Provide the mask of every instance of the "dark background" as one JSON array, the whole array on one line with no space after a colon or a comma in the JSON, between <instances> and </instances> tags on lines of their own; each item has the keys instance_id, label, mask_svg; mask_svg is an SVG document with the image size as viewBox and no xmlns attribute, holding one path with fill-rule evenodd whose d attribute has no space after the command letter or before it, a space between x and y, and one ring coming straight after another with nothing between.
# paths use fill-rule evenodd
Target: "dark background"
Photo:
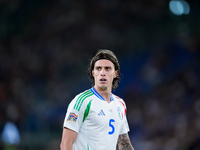
<instances>
[{"instance_id":1,"label":"dark background","mask_svg":"<svg viewBox=\"0 0 200 150\"><path fill-rule=\"evenodd\" d=\"M94 56L98 49L111 49L117 56L120 63L122 78L118 88L113 93L123 98L127 106L127 113L130 129L129 135L135 150L200 150L200 143L200 66L200 21L199 0L188 1L191 12L187 15L176 16L169 11L169 1L163 0L84 0L0 0L0 134L2 135L6 122L12 122L18 128L21 139L20 143L12 145L0 140L0 150L58 150L62 134L62 127L67 107L76 94L92 87L87 76L87 69L90 59Z\"/></svg>"}]
</instances>

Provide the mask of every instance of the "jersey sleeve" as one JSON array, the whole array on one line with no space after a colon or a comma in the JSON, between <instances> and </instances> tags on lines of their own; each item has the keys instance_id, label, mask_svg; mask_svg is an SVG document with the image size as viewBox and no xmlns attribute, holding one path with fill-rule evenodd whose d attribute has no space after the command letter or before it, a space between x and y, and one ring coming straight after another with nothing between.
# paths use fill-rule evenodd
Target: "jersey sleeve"
<instances>
[{"instance_id":1,"label":"jersey sleeve","mask_svg":"<svg viewBox=\"0 0 200 150\"><path fill-rule=\"evenodd\" d=\"M130 131L129 127L126 116L124 116L124 123L121 129L120 134L120 135L123 134L128 133Z\"/></svg>"},{"instance_id":2,"label":"jersey sleeve","mask_svg":"<svg viewBox=\"0 0 200 150\"><path fill-rule=\"evenodd\" d=\"M78 96L76 96L70 103L68 107L64 121L63 126L64 127L68 128L78 133L78 132L83 121L84 111L85 110L84 105L85 107L84 103L80 105L79 103L78 105Z\"/></svg>"},{"instance_id":3,"label":"jersey sleeve","mask_svg":"<svg viewBox=\"0 0 200 150\"><path fill-rule=\"evenodd\" d=\"M129 132L130 131L127 119L126 114L127 110L125 102L121 99L120 102L122 105L124 109L124 115L123 122L124 122L121 129L120 134L124 134Z\"/></svg>"}]
</instances>

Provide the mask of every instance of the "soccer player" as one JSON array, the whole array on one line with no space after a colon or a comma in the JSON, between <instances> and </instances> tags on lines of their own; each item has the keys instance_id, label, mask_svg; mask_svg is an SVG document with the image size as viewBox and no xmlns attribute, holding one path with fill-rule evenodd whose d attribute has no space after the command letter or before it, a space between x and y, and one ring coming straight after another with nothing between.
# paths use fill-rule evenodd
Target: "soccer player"
<instances>
[{"instance_id":1,"label":"soccer player","mask_svg":"<svg viewBox=\"0 0 200 150\"><path fill-rule=\"evenodd\" d=\"M63 126L62 140L60 146L61 150L116 150L117 145L119 150L134 150L132 146L128 135L129 127L127 122L126 113L126 106L123 100L112 93L112 89L114 90L117 88L120 78L119 74L120 70L119 64L117 58L113 52L109 50L104 49L98 51L91 61L89 66L88 73L92 83L92 88L85 91L77 95L71 102L68 107L66 115Z\"/></svg>"}]
</instances>

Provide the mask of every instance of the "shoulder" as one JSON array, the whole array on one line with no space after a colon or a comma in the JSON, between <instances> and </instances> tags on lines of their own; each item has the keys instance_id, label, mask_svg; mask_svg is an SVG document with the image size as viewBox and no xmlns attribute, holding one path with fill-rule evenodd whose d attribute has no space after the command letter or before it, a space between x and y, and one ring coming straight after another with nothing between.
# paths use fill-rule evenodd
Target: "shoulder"
<instances>
[{"instance_id":1,"label":"shoulder","mask_svg":"<svg viewBox=\"0 0 200 150\"><path fill-rule=\"evenodd\" d=\"M126 114L127 108L126 109L126 104L123 99L113 94L112 94L114 99L118 104L119 102L119 106L120 104L124 109L125 114Z\"/></svg>"},{"instance_id":2,"label":"shoulder","mask_svg":"<svg viewBox=\"0 0 200 150\"><path fill-rule=\"evenodd\" d=\"M87 90L86 90L76 95L75 98L84 97L88 96L93 95L93 92L89 89Z\"/></svg>"},{"instance_id":3,"label":"shoulder","mask_svg":"<svg viewBox=\"0 0 200 150\"><path fill-rule=\"evenodd\" d=\"M90 96L94 95L92 91L89 89L87 90L86 90L78 94L74 97L73 101L80 101L81 99L81 101L85 100L85 99L90 97Z\"/></svg>"},{"instance_id":4,"label":"shoulder","mask_svg":"<svg viewBox=\"0 0 200 150\"><path fill-rule=\"evenodd\" d=\"M126 105L123 99L113 94L112 95L115 101L119 102L120 103L125 107L126 107Z\"/></svg>"},{"instance_id":5,"label":"shoulder","mask_svg":"<svg viewBox=\"0 0 200 150\"><path fill-rule=\"evenodd\" d=\"M78 94L77 94L71 102L70 104L72 108L73 107L75 110L76 108L79 112L80 108L84 105L83 104L87 103L91 100L91 96L94 95L92 91L89 89L90 90L85 90L85 91Z\"/></svg>"},{"instance_id":6,"label":"shoulder","mask_svg":"<svg viewBox=\"0 0 200 150\"><path fill-rule=\"evenodd\" d=\"M118 96L112 93L113 98L117 100L121 100L123 99Z\"/></svg>"}]
</instances>

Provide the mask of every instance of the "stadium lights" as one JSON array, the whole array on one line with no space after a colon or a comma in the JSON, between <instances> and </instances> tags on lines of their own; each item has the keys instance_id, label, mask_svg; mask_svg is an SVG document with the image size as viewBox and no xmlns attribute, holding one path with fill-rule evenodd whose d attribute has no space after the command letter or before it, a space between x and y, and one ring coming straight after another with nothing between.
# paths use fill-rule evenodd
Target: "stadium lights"
<instances>
[{"instance_id":1,"label":"stadium lights","mask_svg":"<svg viewBox=\"0 0 200 150\"><path fill-rule=\"evenodd\" d=\"M1 136L2 138L2 140L4 143L9 145L9 144L13 145L11 144L19 144L20 142L21 141L19 132L16 126L16 125L11 122L8 122L6 123Z\"/></svg>"},{"instance_id":2,"label":"stadium lights","mask_svg":"<svg viewBox=\"0 0 200 150\"><path fill-rule=\"evenodd\" d=\"M169 3L169 8L171 12L175 15L179 16L184 15L188 15L190 11L190 7L188 3L186 1L182 0L171 0Z\"/></svg>"}]
</instances>

